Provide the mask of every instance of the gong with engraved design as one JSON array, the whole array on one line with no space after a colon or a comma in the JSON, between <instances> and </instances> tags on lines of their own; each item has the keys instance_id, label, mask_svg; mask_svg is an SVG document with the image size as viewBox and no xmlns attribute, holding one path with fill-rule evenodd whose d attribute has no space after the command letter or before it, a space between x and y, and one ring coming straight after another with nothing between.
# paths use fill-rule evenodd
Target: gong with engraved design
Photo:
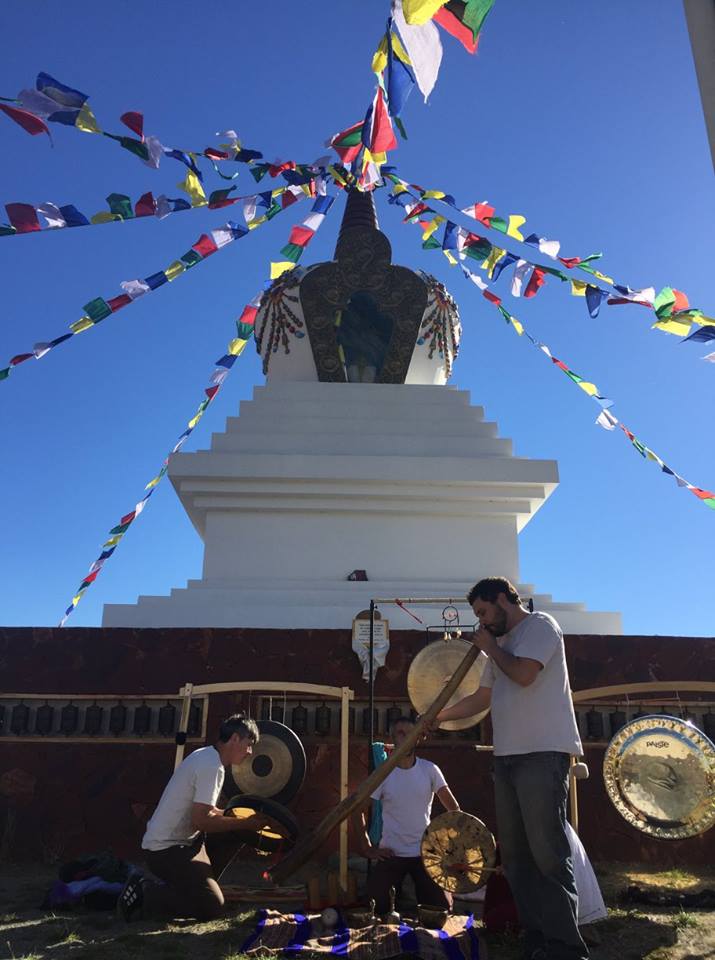
<instances>
[{"instance_id":1,"label":"gong with engraved design","mask_svg":"<svg viewBox=\"0 0 715 960\"><path fill-rule=\"evenodd\" d=\"M661 839L680 839L705 833L715 822L715 745L691 723L675 717L657 715L638 718L625 725L612 739L605 752L603 770L606 789L613 804L626 821L640 831Z\"/></svg>"}]
</instances>

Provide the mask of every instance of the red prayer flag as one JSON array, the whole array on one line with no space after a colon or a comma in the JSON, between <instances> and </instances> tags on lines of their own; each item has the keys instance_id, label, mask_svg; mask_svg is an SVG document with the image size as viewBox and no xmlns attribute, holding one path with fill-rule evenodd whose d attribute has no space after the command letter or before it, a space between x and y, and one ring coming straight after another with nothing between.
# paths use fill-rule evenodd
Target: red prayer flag
<instances>
[{"instance_id":1,"label":"red prayer flag","mask_svg":"<svg viewBox=\"0 0 715 960\"><path fill-rule=\"evenodd\" d=\"M132 522L136 515L136 510L133 510L128 514L121 518L119 526L121 526Z\"/></svg>"},{"instance_id":2,"label":"red prayer flag","mask_svg":"<svg viewBox=\"0 0 715 960\"><path fill-rule=\"evenodd\" d=\"M281 201L282 209L285 209L289 206L296 202L300 198L290 191L286 190L281 196Z\"/></svg>"},{"instance_id":3,"label":"red prayer flag","mask_svg":"<svg viewBox=\"0 0 715 960\"><path fill-rule=\"evenodd\" d=\"M136 203L135 208L135 216L137 217L154 215L156 207L156 203L151 191L142 195Z\"/></svg>"},{"instance_id":4,"label":"red prayer flag","mask_svg":"<svg viewBox=\"0 0 715 960\"><path fill-rule=\"evenodd\" d=\"M289 236L288 242L299 246L304 247L308 244L314 235L314 231L302 225L297 225L293 227Z\"/></svg>"},{"instance_id":5,"label":"red prayer flag","mask_svg":"<svg viewBox=\"0 0 715 960\"><path fill-rule=\"evenodd\" d=\"M9 366L13 367L35 356L33 353L26 353L14 356L9 362Z\"/></svg>"},{"instance_id":6,"label":"red prayer flag","mask_svg":"<svg viewBox=\"0 0 715 960\"><path fill-rule=\"evenodd\" d=\"M227 159L231 156L228 152L219 150L212 148L206 148L204 151L204 155L212 159L222 160L223 159Z\"/></svg>"},{"instance_id":7,"label":"red prayer flag","mask_svg":"<svg viewBox=\"0 0 715 960\"><path fill-rule=\"evenodd\" d=\"M144 142L143 127L143 114L138 112L130 111L121 115L120 120Z\"/></svg>"},{"instance_id":8,"label":"red prayer flag","mask_svg":"<svg viewBox=\"0 0 715 960\"><path fill-rule=\"evenodd\" d=\"M494 207L484 202L474 204L474 218L488 226L490 225L490 221L496 211Z\"/></svg>"},{"instance_id":9,"label":"red prayer flag","mask_svg":"<svg viewBox=\"0 0 715 960\"><path fill-rule=\"evenodd\" d=\"M206 396L210 399L217 393L219 389L219 385L215 385L207 388L205 388L205 392Z\"/></svg>"},{"instance_id":10,"label":"red prayer flag","mask_svg":"<svg viewBox=\"0 0 715 960\"><path fill-rule=\"evenodd\" d=\"M483 296L488 300L496 305L500 305L502 301L500 297L494 294L490 290L485 290L481 292L483 292Z\"/></svg>"},{"instance_id":11,"label":"red prayer flag","mask_svg":"<svg viewBox=\"0 0 715 960\"><path fill-rule=\"evenodd\" d=\"M31 113L8 105L0 103L0 109L4 112L31 135L36 135L44 132L51 138L49 129L42 119Z\"/></svg>"},{"instance_id":12,"label":"red prayer flag","mask_svg":"<svg viewBox=\"0 0 715 960\"><path fill-rule=\"evenodd\" d=\"M581 258L563 258L559 257L558 259L569 269L571 269L576 266L581 262Z\"/></svg>"},{"instance_id":13,"label":"red prayer flag","mask_svg":"<svg viewBox=\"0 0 715 960\"><path fill-rule=\"evenodd\" d=\"M545 284L545 271L537 266L535 266L523 295L526 299L535 296L540 288Z\"/></svg>"},{"instance_id":14,"label":"red prayer flag","mask_svg":"<svg viewBox=\"0 0 715 960\"><path fill-rule=\"evenodd\" d=\"M372 131L370 145L371 154L386 152L398 147L387 108L385 104L382 89L378 88L373 114Z\"/></svg>"},{"instance_id":15,"label":"red prayer flag","mask_svg":"<svg viewBox=\"0 0 715 960\"><path fill-rule=\"evenodd\" d=\"M687 295L681 291L674 289L672 291L675 299L673 304L672 311L674 313L689 309L689 301Z\"/></svg>"},{"instance_id":16,"label":"red prayer flag","mask_svg":"<svg viewBox=\"0 0 715 960\"><path fill-rule=\"evenodd\" d=\"M478 48L479 36L474 40L472 30L464 25L457 17L444 6L435 13L432 19L448 32L461 42L465 48L470 54L474 54Z\"/></svg>"},{"instance_id":17,"label":"red prayer flag","mask_svg":"<svg viewBox=\"0 0 715 960\"><path fill-rule=\"evenodd\" d=\"M700 499L708 499L715 498L715 492L711 492L695 487L690 487L691 491Z\"/></svg>"},{"instance_id":18,"label":"red prayer flag","mask_svg":"<svg viewBox=\"0 0 715 960\"><path fill-rule=\"evenodd\" d=\"M112 311L115 312L132 302L131 298L126 293L105 301Z\"/></svg>"},{"instance_id":19,"label":"red prayer flag","mask_svg":"<svg viewBox=\"0 0 715 960\"><path fill-rule=\"evenodd\" d=\"M219 249L213 239L209 235L204 234L192 245L192 249L203 257L207 257Z\"/></svg>"},{"instance_id":20,"label":"red prayer flag","mask_svg":"<svg viewBox=\"0 0 715 960\"><path fill-rule=\"evenodd\" d=\"M8 217L12 226L16 229L18 233L24 233L38 231L41 229L36 210L32 205L19 203L10 203L5 205Z\"/></svg>"},{"instance_id":21,"label":"red prayer flag","mask_svg":"<svg viewBox=\"0 0 715 960\"><path fill-rule=\"evenodd\" d=\"M258 309L258 308L249 304L244 309L238 321L239 324L254 325Z\"/></svg>"}]
</instances>

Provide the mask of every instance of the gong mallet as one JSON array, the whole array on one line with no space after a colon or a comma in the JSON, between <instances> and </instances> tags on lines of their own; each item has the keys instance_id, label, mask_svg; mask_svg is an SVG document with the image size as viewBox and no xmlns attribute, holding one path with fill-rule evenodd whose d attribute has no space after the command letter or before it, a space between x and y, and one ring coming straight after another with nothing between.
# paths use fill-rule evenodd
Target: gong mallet
<instances>
[{"instance_id":1,"label":"gong mallet","mask_svg":"<svg viewBox=\"0 0 715 960\"><path fill-rule=\"evenodd\" d=\"M410 753L421 738L424 730L428 727L456 690L479 655L481 649L473 644L446 685L428 709L420 718L400 746L391 753L387 760L372 772L357 790L344 799L325 816L323 820L278 863L269 871L271 880L280 884L302 866L340 823L365 804L371 795L400 761L404 757Z\"/></svg>"}]
</instances>

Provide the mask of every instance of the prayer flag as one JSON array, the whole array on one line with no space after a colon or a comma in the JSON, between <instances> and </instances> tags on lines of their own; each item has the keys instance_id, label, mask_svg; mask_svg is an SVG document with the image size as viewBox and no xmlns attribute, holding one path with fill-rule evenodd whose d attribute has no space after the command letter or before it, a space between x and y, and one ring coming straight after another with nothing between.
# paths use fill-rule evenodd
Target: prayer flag
<instances>
[{"instance_id":1,"label":"prayer flag","mask_svg":"<svg viewBox=\"0 0 715 960\"><path fill-rule=\"evenodd\" d=\"M430 20L418 24L405 22L401 0L394 0L393 11L394 22L411 62L416 81L426 101L436 82L442 59L442 46L438 30Z\"/></svg>"},{"instance_id":2,"label":"prayer flag","mask_svg":"<svg viewBox=\"0 0 715 960\"><path fill-rule=\"evenodd\" d=\"M31 135L37 135L41 133L45 133L50 136L49 129L43 120L31 112L14 107L8 104L0 103L0 110L23 128L27 132Z\"/></svg>"},{"instance_id":3,"label":"prayer flag","mask_svg":"<svg viewBox=\"0 0 715 960\"><path fill-rule=\"evenodd\" d=\"M32 206L28 204L16 203L8 203L5 207L10 222L18 233L23 233L39 231L41 228L37 215L36 209Z\"/></svg>"}]
</instances>

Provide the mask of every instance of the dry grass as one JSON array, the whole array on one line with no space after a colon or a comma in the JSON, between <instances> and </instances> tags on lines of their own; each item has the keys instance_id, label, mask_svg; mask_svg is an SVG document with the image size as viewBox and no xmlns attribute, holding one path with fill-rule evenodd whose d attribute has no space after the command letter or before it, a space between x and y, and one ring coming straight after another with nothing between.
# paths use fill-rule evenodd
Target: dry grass
<instances>
[{"instance_id":1,"label":"dry grass","mask_svg":"<svg viewBox=\"0 0 715 960\"><path fill-rule=\"evenodd\" d=\"M53 870L40 866L14 867L0 871L0 902L4 907L0 919L0 960L178 960L185 957L194 960L247 960L239 949L252 929L255 910L234 910L226 918L210 923L179 921L172 923L138 922L127 925L116 920L113 914L76 911L48 912L37 908L53 878ZM590 947L592 960L715 960L715 913L706 911L622 904L618 896L628 885L689 892L715 884L715 871L672 870L657 872L640 865L599 864L597 870L609 911L608 919L586 930L594 930L601 942ZM488 937L490 960L518 960L519 940L515 937Z\"/></svg>"}]
</instances>

